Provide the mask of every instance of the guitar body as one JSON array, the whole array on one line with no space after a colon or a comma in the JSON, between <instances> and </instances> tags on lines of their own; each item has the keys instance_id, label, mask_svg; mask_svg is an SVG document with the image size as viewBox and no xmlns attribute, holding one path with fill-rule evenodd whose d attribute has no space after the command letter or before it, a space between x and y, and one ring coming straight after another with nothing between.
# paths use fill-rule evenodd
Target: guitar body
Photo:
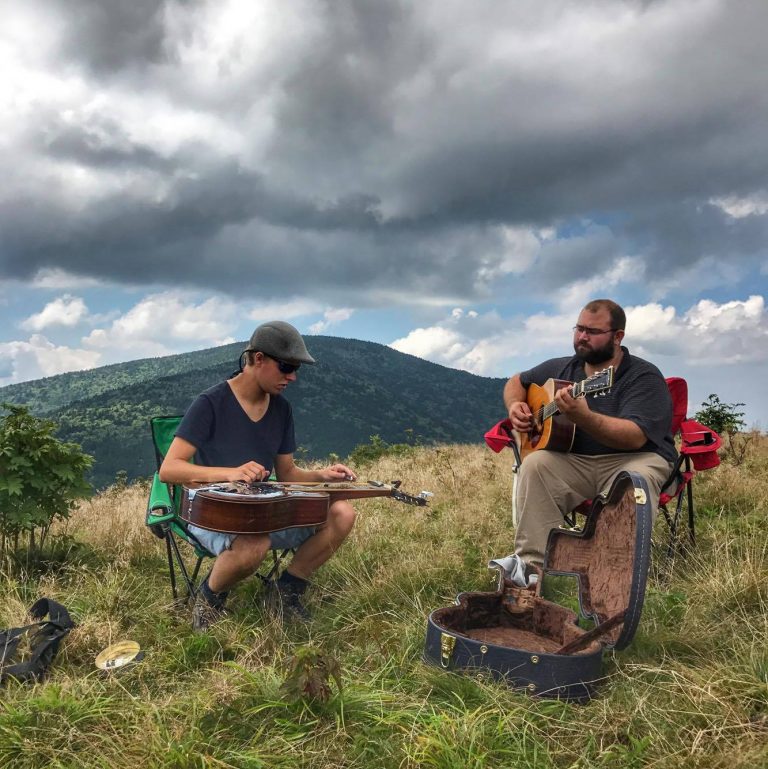
<instances>
[{"instance_id":1,"label":"guitar body","mask_svg":"<svg viewBox=\"0 0 768 769\"><path fill-rule=\"evenodd\" d=\"M182 497L180 516L186 522L205 529L230 534L264 534L291 528L320 525L326 522L331 496L321 492L295 492L255 493L220 491L213 489L195 489L184 487Z\"/></svg>"},{"instance_id":2,"label":"guitar body","mask_svg":"<svg viewBox=\"0 0 768 769\"><path fill-rule=\"evenodd\" d=\"M424 494L414 497L399 490L399 481L393 484L321 483L275 483L265 482L250 485L239 483L198 484L183 487L180 517L186 522L208 530L231 534L264 534L285 529L321 525L325 523L330 505L341 499L360 499L374 497L390 497L407 504L422 506L427 504Z\"/></svg>"},{"instance_id":3,"label":"guitar body","mask_svg":"<svg viewBox=\"0 0 768 769\"><path fill-rule=\"evenodd\" d=\"M523 458L534 451L544 449L555 451L567 452L571 449L575 435L575 425L561 413L557 413L539 423L540 430L533 430L527 433L519 433L520 456ZM555 393L561 388L572 385L572 382L556 379L549 379L541 386L532 383L528 388L526 400L531 411L534 415L539 413L549 404L553 402Z\"/></svg>"}]
</instances>

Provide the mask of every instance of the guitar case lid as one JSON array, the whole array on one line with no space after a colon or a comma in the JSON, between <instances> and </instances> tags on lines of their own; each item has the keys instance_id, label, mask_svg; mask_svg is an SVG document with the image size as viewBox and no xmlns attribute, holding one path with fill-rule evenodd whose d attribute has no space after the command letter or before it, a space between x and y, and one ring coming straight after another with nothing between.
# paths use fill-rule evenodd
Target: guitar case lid
<instances>
[{"instance_id":1,"label":"guitar case lid","mask_svg":"<svg viewBox=\"0 0 768 769\"><path fill-rule=\"evenodd\" d=\"M554 575L572 575L577 578L580 610L583 617L591 619L598 625L625 611L624 621L606 634L602 643L608 648L623 649L630 643L637 629L643 605L650 554L652 519L652 506L646 479L635 472L621 471L607 492L595 498L587 515L587 519L582 530L553 529L549 534L543 572Z\"/></svg>"}]
</instances>

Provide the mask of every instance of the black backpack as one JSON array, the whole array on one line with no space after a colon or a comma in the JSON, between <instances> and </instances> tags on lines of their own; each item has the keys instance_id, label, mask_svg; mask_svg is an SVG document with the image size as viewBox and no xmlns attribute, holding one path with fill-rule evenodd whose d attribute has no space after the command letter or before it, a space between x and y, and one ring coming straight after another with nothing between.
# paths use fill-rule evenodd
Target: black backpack
<instances>
[{"instance_id":1,"label":"black backpack","mask_svg":"<svg viewBox=\"0 0 768 769\"><path fill-rule=\"evenodd\" d=\"M48 615L50 619L25 626L0 631L0 683L5 682L10 676L22 682L39 681L45 676L51 663L57 652L61 640L75 626L66 608L57 602L47 598L41 598L29 609L29 614L33 619L42 620ZM25 661L21 662L14 661L16 652L20 642L25 634L29 634L30 653Z\"/></svg>"}]
</instances>

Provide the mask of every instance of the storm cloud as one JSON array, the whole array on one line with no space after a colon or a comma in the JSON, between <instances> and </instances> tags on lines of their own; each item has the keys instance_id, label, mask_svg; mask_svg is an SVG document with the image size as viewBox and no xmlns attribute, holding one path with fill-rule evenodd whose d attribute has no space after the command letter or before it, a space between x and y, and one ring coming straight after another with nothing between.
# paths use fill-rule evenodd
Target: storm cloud
<instances>
[{"instance_id":1,"label":"storm cloud","mask_svg":"<svg viewBox=\"0 0 768 769\"><path fill-rule=\"evenodd\" d=\"M738 274L765 259L767 208L750 202L766 198L768 99L764 38L768 7L758 0L733 3L717 0L550 2L319 2L142 2L28 0L24 14L0 33L7 73L2 99L4 185L0 195L0 277L28 280L47 268L123 283L213 288L236 295L248 291L257 275L276 297L309 294L346 307L440 299L459 302L480 299L506 279L536 294L606 270L621 257L630 257L651 283L726 259ZM532 251L510 255L508 229L531 233ZM723 200L741 202L739 216Z\"/></svg>"}]
</instances>

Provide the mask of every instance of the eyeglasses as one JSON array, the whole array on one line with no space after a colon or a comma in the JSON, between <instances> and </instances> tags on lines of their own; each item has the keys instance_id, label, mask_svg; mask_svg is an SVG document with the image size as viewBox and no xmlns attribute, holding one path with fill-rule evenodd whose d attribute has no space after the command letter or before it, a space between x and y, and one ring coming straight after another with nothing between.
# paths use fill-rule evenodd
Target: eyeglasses
<instances>
[{"instance_id":1,"label":"eyeglasses","mask_svg":"<svg viewBox=\"0 0 768 769\"><path fill-rule=\"evenodd\" d=\"M577 325L573 327L574 333L585 334L590 337L610 333L617 331L617 329L611 329L603 330Z\"/></svg>"},{"instance_id":2,"label":"eyeglasses","mask_svg":"<svg viewBox=\"0 0 768 769\"><path fill-rule=\"evenodd\" d=\"M294 373L299 370L301 364L294 364L264 353L265 356L270 358L276 362L279 371L284 374L287 375Z\"/></svg>"}]
</instances>

